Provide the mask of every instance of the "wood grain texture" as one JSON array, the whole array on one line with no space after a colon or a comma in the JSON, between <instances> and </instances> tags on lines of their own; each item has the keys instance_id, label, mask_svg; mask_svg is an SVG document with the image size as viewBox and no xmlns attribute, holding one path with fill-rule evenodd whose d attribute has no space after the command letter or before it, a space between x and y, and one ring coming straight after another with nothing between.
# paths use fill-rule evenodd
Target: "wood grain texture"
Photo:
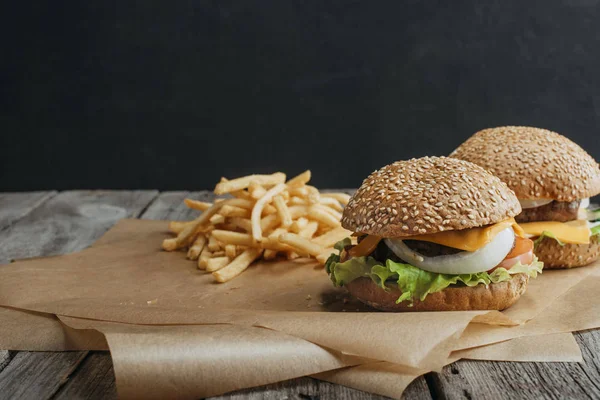
<instances>
[{"instance_id":1,"label":"wood grain texture","mask_svg":"<svg viewBox=\"0 0 600 400\"><path fill-rule=\"evenodd\" d=\"M435 398L442 397L447 399L531 399L546 398L550 399L561 398L600 398L600 388L598 384L598 371L593 365L589 365L586 360L585 364L571 363L527 363L476 361L460 361L444 368L442 372L429 374L427 378Z\"/></svg>"},{"instance_id":2,"label":"wood grain texture","mask_svg":"<svg viewBox=\"0 0 600 400\"><path fill-rule=\"evenodd\" d=\"M98 399L109 400L117 398L116 386L113 367L111 358L109 352L91 352L80 365L77 370L72 376L60 389L56 394L54 400L83 399Z\"/></svg>"},{"instance_id":3,"label":"wood grain texture","mask_svg":"<svg viewBox=\"0 0 600 400\"><path fill-rule=\"evenodd\" d=\"M42 192L32 192L10 193L0 193L0 230L4 229L26 215L45 201L56 195L56 191L46 191Z\"/></svg>"},{"instance_id":4,"label":"wood grain texture","mask_svg":"<svg viewBox=\"0 0 600 400\"><path fill-rule=\"evenodd\" d=\"M115 223L118 219L139 216L156 196L157 191L73 191L61 193L32 210L27 215L0 232L0 264L16 258L62 254L80 250L90 245ZM62 386L89 352L48 353L44 352L18 352L0 373L0 398L49 398ZM41 365L36 369L30 365Z\"/></svg>"},{"instance_id":5,"label":"wood grain texture","mask_svg":"<svg viewBox=\"0 0 600 400\"><path fill-rule=\"evenodd\" d=\"M8 399L19 398L30 399L48 399L52 397L64 382L86 356L88 352L65 352L61 353L49 352L18 352L0 374L0 397Z\"/></svg>"},{"instance_id":6,"label":"wood grain texture","mask_svg":"<svg viewBox=\"0 0 600 400\"><path fill-rule=\"evenodd\" d=\"M214 201L215 195L210 191L188 192L164 192L159 195L142 215L141 219L166 220L190 220L197 217L201 212L188 208L184 203L185 198L210 202Z\"/></svg>"},{"instance_id":7,"label":"wood grain texture","mask_svg":"<svg viewBox=\"0 0 600 400\"><path fill-rule=\"evenodd\" d=\"M90 245L115 223L119 219L138 215L157 195L157 191L71 191L60 193L31 212L19 221L0 232L0 241L3 245L0 254L0 265L15 259L62 254L80 250Z\"/></svg>"}]
</instances>

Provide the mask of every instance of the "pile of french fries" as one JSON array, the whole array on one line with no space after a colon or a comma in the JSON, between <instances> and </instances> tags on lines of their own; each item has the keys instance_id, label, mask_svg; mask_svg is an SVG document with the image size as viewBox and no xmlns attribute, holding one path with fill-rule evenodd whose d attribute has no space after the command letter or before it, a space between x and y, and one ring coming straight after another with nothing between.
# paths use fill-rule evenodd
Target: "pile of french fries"
<instances>
[{"instance_id":1,"label":"pile of french fries","mask_svg":"<svg viewBox=\"0 0 600 400\"><path fill-rule=\"evenodd\" d=\"M210 203L185 198L186 206L203 212L196 219L187 222L175 221L170 222L169 228L177 237L164 239L162 247L167 251L186 249L189 260L197 260L198 268L211 272L217 282L226 282L236 277L249 267L251 263L259 259L272 260L281 255L291 259L302 257L315 257L322 265L333 251L332 245L353 233L341 227L340 223L342 210L349 200L349 195L342 193L321 193L314 187L307 184L311 178L311 171L306 171L286 182L286 174L279 172L268 175L252 175L230 180L222 178L213 191L217 195L229 195L229 198L220 198Z\"/></svg>"}]
</instances>

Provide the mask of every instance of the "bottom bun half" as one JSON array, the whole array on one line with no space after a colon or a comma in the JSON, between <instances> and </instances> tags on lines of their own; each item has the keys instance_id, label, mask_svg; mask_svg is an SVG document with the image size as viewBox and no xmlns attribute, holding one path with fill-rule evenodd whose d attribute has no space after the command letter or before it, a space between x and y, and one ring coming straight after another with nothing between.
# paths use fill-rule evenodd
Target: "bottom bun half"
<instances>
[{"instance_id":1,"label":"bottom bun half","mask_svg":"<svg viewBox=\"0 0 600 400\"><path fill-rule=\"evenodd\" d=\"M511 280L492 284L486 286L482 284L473 287L461 286L451 286L440 292L429 294L424 301L414 300L413 305L409 307L409 302L405 301L399 304L395 303L401 294L396 286L388 286L389 290L384 290L368 278L359 278L345 285L349 293L364 303L374 308L385 311L402 312L435 311L499 310L506 309L516 302L526 290L529 278L526 274L514 274Z\"/></svg>"},{"instance_id":2,"label":"bottom bun half","mask_svg":"<svg viewBox=\"0 0 600 400\"><path fill-rule=\"evenodd\" d=\"M579 267L587 265L595 261L600 257L600 235L595 235L590 238L590 244L567 244L561 245L554 239L545 236L537 245L535 249L535 253L539 260L544 263L544 269L554 269Z\"/></svg>"}]
</instances>

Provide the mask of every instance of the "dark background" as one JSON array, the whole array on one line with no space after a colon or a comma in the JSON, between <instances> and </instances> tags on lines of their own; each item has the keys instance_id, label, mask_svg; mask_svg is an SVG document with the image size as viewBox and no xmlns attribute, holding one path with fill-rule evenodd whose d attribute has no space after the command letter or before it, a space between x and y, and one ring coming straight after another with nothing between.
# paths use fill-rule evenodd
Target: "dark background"
<instances>
[{"instance_id":1,"label":"dark background","mask_svg":"<svg viewBox=\"0 0 600 400\"><path fill-rule=\"evenodd\" d=\"M6 2L1 11L0 84L0 190L107 188L211 189L221 175L233 177L243 174L281 170L291 175L312 168L315 184L322 187L356 187L369 172L392 161L416 156L447 154L474 132L485 127L512 124L540 126L566 134L600 160L598 125L600 117L600 1L400 1L380 2L263 0L251 1L149 1Z\"/></svg>"}]
</instances>

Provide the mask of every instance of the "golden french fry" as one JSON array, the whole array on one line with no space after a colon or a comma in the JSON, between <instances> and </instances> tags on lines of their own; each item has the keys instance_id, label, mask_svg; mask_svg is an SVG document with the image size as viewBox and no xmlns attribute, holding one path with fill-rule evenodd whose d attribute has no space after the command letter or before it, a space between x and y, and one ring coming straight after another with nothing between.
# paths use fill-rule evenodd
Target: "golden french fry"
<instances>
[{"instance_id":1,"label":"golden french fry","mask_svg":"<svg viewBox=\"0 0 600 400\"><path fill-rule=\"evenodd\" d=\"M169 223L169 230L174 233L178 234L179 233L184 229L187 224L190 224L190 222L178 221L172 221L170 222Z\"/></svg>"},{"instance_id":2,"label":"golden french fry","mask_svg":"<svg viewBox=\"0 0 600 400\"><path fill-rule=\"evenodd\" d=\"M280 235L288 232L289 231L285 228L277 228L267 236L268 238L273 239L277 239Z\"/></svg>"},{"instance_id":3,"label":"golden french fry","mask_svg":"<svg viewBox=\"0 0 600 400\"><path fill-rule=\"evenodd\" d=\"M311 221L307 223L307 224L303 229L298 232L299 236L309 239L313 237L317 230L319 226L318 222L316 221Z\"/></svg>"},{"instance_id":4,"label":"golden french fry","mask_svg":"<svg viewBox=\"0 0 600 400\"><path fill-rule=\"evenodd\" d=\"M301 186L307 183L311 178L311 170L307 170L302 173L287 181L286 183L289 187L300 186Z\"/></svg>"},{"instance_id":5,"label":"golden french fry","mask_svg":"<svg viewBox=\"0 0 600 400\"><path fill-rule=\"evenodd\" d=\"M249 192L251 197L256 200L260 199L266 193L266 189L261 185L255 181L252 181L249 186L248 188L248 192Z\"/></svg>"},{"instance_id":6,"label":"golden french fry","mask_svg":"<svg viewBox=\"0 0 600 400\"><path fill-rule=\"evenodd\" d=\"M282 226L287 227L292 224L292 218L289 210L282 196L278 195L273 198L273 203L276 209L280 219Z\"/></svg>"},{"instance_id":7,"label":"golden french fry","mask_svg":"<svg viewBox=\"0 0 600 400\"><path fill-rule=\"evenodd\" d=\"M261 217L262 211L265 205L272 200L272 198L284 190L286 186L282 183L279 183L267 191L264 196L259 199L254 206L252 210L251 218L252 226L252 235L255 241L260 241L262 238Z\"/></svg>"},{"instance_id":8,"label":"golden french fry","mask_svg":"<svg viewBox=\"0 0 600 400\"><path fill-rule=\"evenodd\" d=\"M233 259L236 257L236 245L234 244L226 244L225 247L225 253L228 258Z\"/></svg>"},{"instance_id":9,"label":"golden french fry","mask_svg":"<svg viewBox=\"0 0 600 400\"><path fill-rule=\"evenodd\" d=\"M307 253L313 256L323 253L324 248L308 239L292 233L280 234L279 241L292 247L295 249L299 250L300 253Z\"/></svg>"},{"instance_id":10,"label":"golden french fry","mask_svg":"<svg viewBox=\"0 0 600 400\"><path fill-rule=\"evenodd\" d=\"M212 258L218 257L222 257L225 256L225 251L223 250L219 250L217 251L212 253Z\"/></svg>"},{"instance_id":11,"label":"golden french fry","mask_svg":"<svg viewBox=\"0 0 600 400\"><path fill-rule=\"evenodd\" d=\"M216 237L211 233L211 234L208 239L208 243L207 245L208 249L212 252L215 252L220 250L220 246L218 241Z\"/></svg>"},{"instance_id":12,"label":"golden french fry","mask_svg":"<svg viewBox=\"0 0 600 400\"><path fill-rule=\"evenodd\" d=\"M326 212L332 215L336 220L341 222L342 214L342 213L337 211L330 207L319 204L312 207L317 208ZM338 226L341 224L338 221Z\"/></svg>"},{"instance_id":13,"label":"golden french fry","mask_svg":"<svg viewBox=\"0 0 600 400\"><path fill-rule=\"evenodd\" d=\"M300 257L300 255L298 253L294 252L286 252L286 256L288 260L292 260Z\"/></svg>"},{"instance_id":14,"label":"golden french fry","mask_svg":"<svg viewBox=\"0 0 600 400\"><path fill-rule=\"evenodd\" d=\"M262 254L262 249L249 248L237 257L230 263L224 267L217 271L213 272L213 275L218 282L226 282L234 278L248 268L248 266Z\"/></svg>"},{"instance_id":15,"label":"golden french fry","mask_svg":"<svg viewBox=\"0 0 600 400\"><path fill-rule=\"evenodd\" d=\"M250 194L245 190L237 190L239 191L234 191L230 192L231 195L236 198L249 200L251 201L253 200Z\"/></svg>"},{"instance_id":16,"label":"golden french fry","mask_svg":"<svg viewBox=\"0 0 600 400\"><path fill-rule=\"evenodd\" d=\"M237 245L250 246L254 245L252 235L248 233L235 232L223 230L214 230L211 234L211 238L214 238L219 241L225 244L225 245L230 244Z\"/></svg>"},{"instance_id":17,"label":"golden french fry","mask_svg":"<svg viewBox=\"0 0 600 400\"><path fill-rule=\"evenodd\" d=\"M219 214L215 214L209 219L210 223L214 225L221 224L225 222L225 218L223 215Z\"/></svg>"},{"instance_id":18,"label":"golden french fry","mask_svg":"<svg viewBox=\"0 0 600 400\"><path fill-rule=\"evenodd\" d=\"M271 214L261 219L260 224L262 232L266 232L270 230L279 224L279 218L277 214Z\"/></svg>"},{"instance_id":19,"label":"golden french fry","mask_svg":"<svg viewBox=\"0 0 600 400\"><path fill-rule=\"evenodd\" d=\"M324 247L332 247L336 243L353 234L352 232L341 227L338 227L312 239L313 242L320 245Z\"/></svg>"},{"instance_id":20,"label":"golden french fry","mask_svg":"<svg viewBox=\"0 0 600 400\"><path fill-rule=\"evenodd\" d=\"M310 204L318 204L320 200L320 195L319 191L315 187L308 185L306 187L308 191L307 199Z\"/></svg>"},{"instance_id":21,"label":"golden french fry","mask_svg":"<svg viewBox=\"0 0 600 400\"><path fill-rule=\"evenodd\" d=\"M314 220L318 221L318 222L331 227L336 228L340 226L340 220L335 217L329 213L317 207L311 207L308 213L308 218Z\"/></svg>"},{"instance_id":22,"label":"golden french fry","mask_svg":"<svg viewBox=\"0 0 600 400\"><path fill-rule=\"evenodd\" d=\"M277 257L277 251L275 250L270 249L266 249L263 254L263 259L267 260L271 260Z\"/></svg>"},{"instance_id":23,"label":"golden french fry","mask_svg":"<svg viewBox=\"0 0 600 400\"><path fill-rule=\"evenodd\" d=\"M290 228L289 228L291 232L296 233L300 232L303 228L305 228L309 221L304 217L300 217L290 225Z\"/></svg>"},{"instance_id":24,"label":"golden french fry","mask_svg":"<svg viewBox=\"0 0 600 400\"><path fill-rule=\"evenodd\" d=\"M297 187L290 187L288 190L289 195L293 197L294 196L296 196L300 198L304 198L309 195L308 194L309 192L306 186L301 186Z\"/></svg>"},{"instance_id":25,"label":"golden french fry","mask_svg":"<svg viewBox=\"0 0 600 400\"><path fill-rule=\"evenodd\" d=\"M316 256L317 261L321 264L324 265L327 260L332 253L335 253L335 249L333 248L328 248L322 253Z\"/></svg>"},{"instance_id":26,"label":"golden french fry","mask_svg":"<svg viewBox=\"0 0 600 400\"><path fill-rule=\"evenodd\" d=\"M230 263L230 259L226 256L220 256L218 257L211 258L207 261L206 266L206 271L209 272L213 272L219 270L224 267L228 264Z\"/></svg>"},{"instance_id":27,"label":"golden french fry","mask_svg":"<svg viewBox=\"0 0 600 400\"><path fill-rule=\"evenodd\" d=\"M200 255L198 259L198 261L197 265L199 269L206 269L207 261L212 257L212 253L210 251L207 246L205 246Z\"/></svg>"},{"instance_id":28,"label":"golden french fry","mask_svg":"<svg viewBox=\"0 0 600 400\"><path fill-rule=\"evenodd\" d=\"M310 206L301 205L298 205L294 206L288 207L292 219L297 219L301 217L305 217L308 213L310 208L308 207Z\"/></svg>"},{"instance_id":29,"label":"golden french fry","mask_svg":"<svg viewBox=\"0 0 600 400\"><path fill-rule=\"evenodd\" d=\"M190 208L202 211L204 211L211 207L213 204L207 202L195 200L187 198L185 200L184 198L184 203Z\"/></svg>"},{"instance_id":30,"label":"golden french fry","mask_svg":"<svg viewBox=\"0 0 600 400\"><path fill-rule=\"evenodd\" d=\"M292 196L289 201L289 205L305 205L309 204L307 199L296 196Z\"/></svg>"},{"instance_id":31,"label":"golden french fry","mask_svg":"<svg viewBox=\"0 0 600 400\"><path fill-rule=\"evenodd\" d=\"M333 198L339 202L343 205L347 205L351 196L347 194L343 193L321 193L321 197L329 198Z\"/></svg>"},{"instance_id":32,"label":"golden french fry","mask_svg":"<svg viewBox=\"0 0 600 400\"><path fill-rule=\"evenodd\" d=\"M247 209L235 206L227 205L226 205L222 207L222 208L219 212L219 214L223 215L225 217L236 217L249 218L250 216L250 209Z\"/></svg>"},{"instance_id":33,"label":"golden french fry","mask_svg":"<svg viewBox=\"0 0 600 400\"><path fill-rule=\"evenodd\" d=\"M187 257L188 259L193 260L197 260L205 245L207 241L206 236L200 233L188 250Z\"/></svg>"},{"instance_id":34,"label":"golden french fry","mask_svg":"<svg viewBox=\"0 0 600 400\"><path fill-rule=\"evenodd\" d=\"M174 238L165 239L162 245L163 249L167 251L172 251L189 245L194 238L196 225L195 224L186 225L182 231Z\"/></svg>"},{"instance_id":35,"label":"golden french fry","mask_svg":"<svg viewBox=\"0 0 600 400\"><path fill-rule=\"evenodd\" d=\"M343 211L343 207L339 201L333 198L329 197L324 197L324 195L321 195L319 202L320 204L331 207L337 211L341 212Z\"/></svg>"},{"instance_id":36,"label":"golden french fry","mask_svg":"<svg viewBox=\"0 0 600 400\"><path fill-rule=\"evenodd\" d=\"M244 230L247 232L251 233L252 229L251 222L249 219L237 217L232 217L234 218L229 218L228 220L232 225L236 227Z\"/></svg>"},{"instance_id":37,"label":"golden french fry","mask_svg":"<svg viewBox=\"0 0 600 400\"><path fill-rule=\"evenodd\" d=\"M285 174L279 172L269 175L251 175L227 181L223 181L216 185L214 192L215 194L220 195L248 188L252 182L256 182L256 183L264 186L275 185L285 182Z\"/></svg>"}]
</instances>

